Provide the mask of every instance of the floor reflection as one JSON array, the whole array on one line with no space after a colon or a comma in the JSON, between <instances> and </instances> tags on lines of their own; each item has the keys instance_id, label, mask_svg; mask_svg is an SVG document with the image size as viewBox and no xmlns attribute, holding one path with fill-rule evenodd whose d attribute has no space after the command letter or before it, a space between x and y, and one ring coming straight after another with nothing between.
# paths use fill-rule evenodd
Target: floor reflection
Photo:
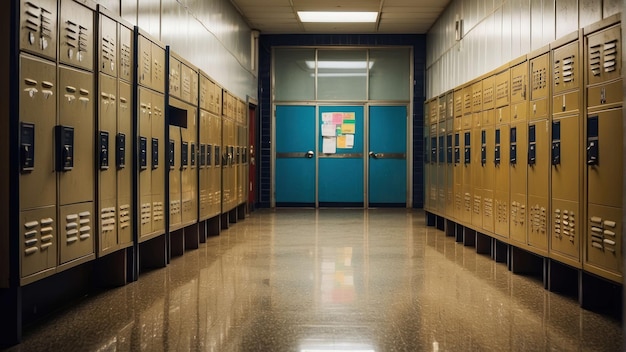
<instances>
[{"instance_id":1,"label":"floor reflection","mask_svg":"<svg viewBox=\"0 0 626 352\"><path fill-rule=\"evenodd\" d=\"M259 211L195 250L173 259L167 268L142 274L137 282L88 297L26 333L24 342L11 351L53 350L108 351L303 351L549 351L621 351L622 332L620 324L605 317L580 309L574 299L547 292L536 279L511 274L504 265L459 244L439 231L424 227L422 212L401 210L297 210Z\"/></svg>"}]
</instances>

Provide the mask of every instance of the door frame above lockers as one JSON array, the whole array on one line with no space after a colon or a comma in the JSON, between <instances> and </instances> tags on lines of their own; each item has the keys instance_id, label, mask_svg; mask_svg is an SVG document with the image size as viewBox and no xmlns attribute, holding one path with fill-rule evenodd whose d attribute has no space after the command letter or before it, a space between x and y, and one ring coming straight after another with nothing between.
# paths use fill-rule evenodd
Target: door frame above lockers
<instances>
[{"instance_id":1,"label":"door frame above lockers","mask_svg":"<svg viewBox=\"0 0 626 352\"><path fill-rule=\"evenodd\" d=\"M321 117L320 108L336 107L340 108L351 107L363 108L363 118L362 125L363 131L361 135L363 148L362 156L363 166L362 174L363 180L363 208L370 208L369 190L369 186L370 146L369 139L370 107L406 107L406 141L405 152L406 174L406 181L405 204L407 208L411 208L413 204L412 194L413 190L413 152L412 150L413 140L411 131L413 130L413 122L411 118L411 108L410 104L393 102L373 102L369 103L357 102L328 102L320 103L304 102L300 103L296 102L289 103L273 104L272 109L272 121L271 140L274 141L271 145L271 208L277 207L276 195L277 141L276 129L277 125L276 112L278 107L307 107L315 110L315 114L313 123L316 128L312 138L314 139L314 150L313 161L315 164L315 178L314 203L309 205L320 208L319 185L320 177L319 173L320 151L322 147L321 142L321 129L320 131Z\"/></svg>"}]
</instances>

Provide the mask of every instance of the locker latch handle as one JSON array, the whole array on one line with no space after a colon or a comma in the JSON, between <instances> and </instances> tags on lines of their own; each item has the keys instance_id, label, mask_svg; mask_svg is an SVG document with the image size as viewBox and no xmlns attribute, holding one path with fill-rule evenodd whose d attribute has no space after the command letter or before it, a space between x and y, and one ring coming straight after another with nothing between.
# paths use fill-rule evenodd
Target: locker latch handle
<instances>
[{"instance_id":1,"label":"locker latch handle","mask_svg":"<svg viewBox=\"0 0 626 352\"><path fill-rule=\"evenodd\" d=\"M483 144L481 147L481 165L484 167L487 161L486 145Z\"/></svg>"},{"instance_id":2,"label":"locker latch handle","mask_svg":"<svg viewBox=\"0 0 626 352\"><path fill-rule=\"evenodd\" d=\"M595 140L588 140L587 149L587 164L590 165L598 165L598 152L599 150L598 141L597 139Z\"/></svg>"},{"instance_id":3,"label":"locker latch handle","mask_svg":"<svg viewBox=\"0 0 626 352\"><path fill-rule=\"evenodd\" d=\"M604 86L602 89L601 87L600 98L601 98L600 101L601 104L605 104L606 102L606 90Z\"/></svg>"}]
</instances>

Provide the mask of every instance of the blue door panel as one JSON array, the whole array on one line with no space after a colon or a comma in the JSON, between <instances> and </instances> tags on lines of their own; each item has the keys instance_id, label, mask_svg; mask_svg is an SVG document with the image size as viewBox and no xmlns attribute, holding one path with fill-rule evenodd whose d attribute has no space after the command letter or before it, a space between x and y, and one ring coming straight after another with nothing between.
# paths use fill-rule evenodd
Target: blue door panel
<instances>
[{"instance_id":1,"label":"blue door panel","mask_svg":"<svg viewBox=\"0 0 626 352\"><path fill-rule=\"evenodd\" d=\"M364 198L364 163L363 159L364 141L364 110L362 106L320 106L319 111L318 129L320 129L319 146L319 164L318 199L321 206L332 205L363 206ZM327 112L340 113L354 113L355 123L354 144L352 148L337 148L336 154L331 157L323 155L323 139L321 135L322 115Z\"/></svg>"},{"instance_id":2,"label":"blue door panel","mask_svg":"<svg viewBox=\"0 0 626 352\"><path fill-rule=\"evenodd\" d=\"M319 183L319 201L322 206L322 203L341 205L341 203L352 205L362 204L364 200L363 169L363 159L339 159L330 158L321 160L319 164L319 172L320 176Z\"/></svg>"},{"instance_id":3,"label":"blue door panel","mask_svg":"<svg viewBox=\"0 0 626 352\"><path fill-rule=\"evenodd\" d=\"M306 152L315 150L315 106L276 106L276 155L275 178L275 200L278 206L283 205L294 205L315 206L315 158L307 158L303 156Z\"/></svg>"},{"instance_id":4,"label":"blue door panel","mask_svg":"<svg viewBox=\"0 0 626 352\"><path fill-rule=\"evenodd\" d=\"M372 106L369 111L369 138L370 152L384 155L379 158L369 157L368 190L368 197L370 205L399 205L406 204L407 166L406 160L407 116L406 106ZM385 155L404 155L403 159L385 157Z\"/></svg>"}]
</instances>

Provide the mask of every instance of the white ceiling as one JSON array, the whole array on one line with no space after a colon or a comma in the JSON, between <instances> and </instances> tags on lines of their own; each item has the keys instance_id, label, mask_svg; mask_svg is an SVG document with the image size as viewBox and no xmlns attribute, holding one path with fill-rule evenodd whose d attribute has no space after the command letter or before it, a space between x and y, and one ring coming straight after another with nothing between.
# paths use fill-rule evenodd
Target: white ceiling
<instances>
[{"instance_id":1,"label":"white ceiling","mask_svg":"<svg viewBox=\"0 0 626 352\"><path fill-rule=\"evenodd\" d=\"M336 33L369 34L373 33L384 34L400 33L405 34L419 34L426 33L448 4L450 0L231 0L252 29L258 30L264 34L291 34L310 33L321 34ZM378 23L355 23L345 24L323 23L301 23L297 15L297 11L380 11Z\"/></svg>"}]
</instances>

